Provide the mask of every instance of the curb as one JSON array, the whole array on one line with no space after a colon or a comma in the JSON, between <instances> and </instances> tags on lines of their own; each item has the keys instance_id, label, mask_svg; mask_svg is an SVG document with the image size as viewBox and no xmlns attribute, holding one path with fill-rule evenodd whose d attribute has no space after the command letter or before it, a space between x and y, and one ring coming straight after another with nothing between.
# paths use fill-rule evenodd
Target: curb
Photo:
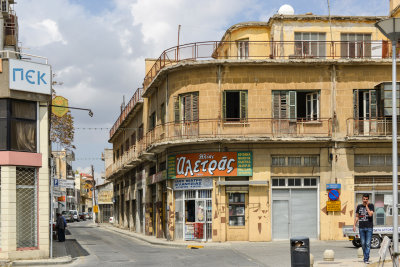
<instances>
[{"instance_id":1,"label":"curb","mask_svg":"<svg viewBox=\"0 0 400 267\"><path fill-rule=\"evenodd\" d=\"M149 240L149 238L143 237L140 234L121 229L113 226L106 226L96 225L99 227L103 229L115 232L120 234L127 235L133 238L147 243L152 245L169 247L178 248L183 248L187 249L196 248L196 249L201 248L229 248L232 247L228 244L214 243L216 244L206 243L177 243L173 241L165 241Z\"/></svg>"},{"instance_id":2,"label":"curb","mask_svg":"<svg viewBox=\"0 0 400 267\"><path fill-rule=\"evenodd\" d=\"M19 260L13 261L11 266L26 266L45 265L58 265L71 263L73 259L72 258L71 256L64 256L66 257L62 257L50 259L28 260Z\"/></svg>"}]
</instances>

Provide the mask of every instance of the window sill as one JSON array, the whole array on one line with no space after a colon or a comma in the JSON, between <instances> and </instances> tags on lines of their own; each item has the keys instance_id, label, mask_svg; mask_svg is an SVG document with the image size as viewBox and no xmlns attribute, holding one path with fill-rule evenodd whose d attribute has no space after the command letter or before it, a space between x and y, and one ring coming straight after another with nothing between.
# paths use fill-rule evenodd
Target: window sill
<instances>
[{"instance_id":1,"label":"window sill","mask_svg":"<svg viewBox=\"0 0 400 267\"><path fill-rule=\"evenodd\" d=\"M228 125L226 126L233 125L231 126L242 125L240 126L244 125L248 125L251 124L247 121L222 121L223 125Z\"/></svg>"},{"instance_id":2,"label":"window sill","mask_svg":"<svg viewBox=\"0 0 400 267\"><path fill-rule=\"evenodd\" d=\"M312 124L322 124L322 121L321 121L317 119L318 120L303 120L297 121L297 123Z\"/></svg>"}]
</instances>

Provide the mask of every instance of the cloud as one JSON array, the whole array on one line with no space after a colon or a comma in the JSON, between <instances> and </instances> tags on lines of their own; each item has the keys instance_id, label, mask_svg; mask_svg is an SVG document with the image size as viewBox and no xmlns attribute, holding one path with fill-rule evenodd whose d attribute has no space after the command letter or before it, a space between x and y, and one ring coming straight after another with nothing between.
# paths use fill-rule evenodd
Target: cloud
<instances>
[{"instance_id":1,"label":"cloud","mask_svg":"<svg viewBox=\"0 0 400 267\"><path fill-rule=\"evenodd\" d=\"M90 118L86 111L72 111L77 129L75 141L77 158L99 158L104 147L111 147L108 143L108 130L90 130L81 128L98 128L111 127L118 117L123 94L127 103L137 88L141 87L145 73L145 57L158 58L162 51L177 44L177 33L178 25L182 25L180 35L180 44L201 41L210 41L219 40L225 31L233 24L245 21L266 20L278 10L282 4L292 4L297 14L311 12L318 14L327 14L326 1L314 0L299 0L292 3L285 0L135 0L24 0L14 6L19 19L19 32L23 51L33 54L48 57L57 81L64 84L56 87L57 93L68 98L70 106L93 109L94 117ZM365 0L362 4L355 0L331 0L332 14L342 13L346 15L374 14L387 15L388 5L379 0ZM99 161L77 161L73 165L85 169L92 163L99 172L104 166L104 162Z\"/></svg>"}]
</instances>

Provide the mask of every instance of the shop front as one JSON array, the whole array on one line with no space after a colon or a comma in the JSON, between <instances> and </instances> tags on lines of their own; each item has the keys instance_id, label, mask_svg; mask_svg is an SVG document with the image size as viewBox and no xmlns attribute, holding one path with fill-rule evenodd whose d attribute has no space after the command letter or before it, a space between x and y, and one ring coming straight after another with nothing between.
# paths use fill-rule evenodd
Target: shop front
<instances>
[{"instance_id":1,"label":"shop front","mask_svg":"<svg viewBox=\"0 0 400 267\"><path fill-rule=\"evenodd\" d=\"M175 156L169 156L168 161L168 178L173 179L174 205L174 215L175 219L174 236L174 240L186 240L211 241L216 235L216 229L227 229L228 233L225 232L224 236L228 236L230 240L248 240L248 228L249 177L252 176L252 152L205 152L203 153L179 154ZM218 226L213 227L213 222L217 222ZM216 241L221 241L221 236L218 236ZM224 216L226 210L229 213ZM225 226L219 226L220 222ZM227 199L227 203L222 199Z\"/></svg>"}]
</instances>

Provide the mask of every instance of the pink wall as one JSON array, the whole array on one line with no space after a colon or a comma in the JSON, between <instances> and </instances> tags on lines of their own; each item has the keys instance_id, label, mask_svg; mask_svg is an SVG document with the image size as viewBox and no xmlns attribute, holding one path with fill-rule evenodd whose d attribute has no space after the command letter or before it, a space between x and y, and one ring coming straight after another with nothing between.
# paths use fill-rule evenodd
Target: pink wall
<instances>
[{"instance_id":1,"label":"pink wall","mask_svg":"<svg viewBox=\"0 0 400 267\"><path fill-rule=\"evenodd\" d=\"M42 165L42 154L40 153L18 152L12 151L0 151L0 166L2 165L21 166L28 166L41 167Z\"/></svg>"}]
</instances>

